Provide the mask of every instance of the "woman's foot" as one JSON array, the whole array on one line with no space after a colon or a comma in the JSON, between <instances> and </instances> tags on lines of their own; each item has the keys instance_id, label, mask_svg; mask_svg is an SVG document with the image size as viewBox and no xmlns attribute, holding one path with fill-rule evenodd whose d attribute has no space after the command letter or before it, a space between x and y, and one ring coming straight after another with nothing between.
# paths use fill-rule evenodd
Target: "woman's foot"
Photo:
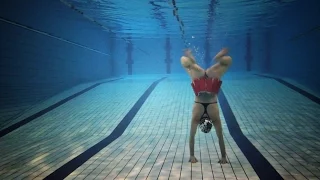
<instances>
[{"instance_id":1,"label":"woman's foot","mask_svg":"<svg viewBox=\"0 0 320 180\"><path fill-rule=\"evenodd\" d=\"M214 58L214 59L218 59L228 54L229 51L228 48L222 48L224 49L220 50L219 54L218 52L217 54Z\"/></svg>"}]
</instances>

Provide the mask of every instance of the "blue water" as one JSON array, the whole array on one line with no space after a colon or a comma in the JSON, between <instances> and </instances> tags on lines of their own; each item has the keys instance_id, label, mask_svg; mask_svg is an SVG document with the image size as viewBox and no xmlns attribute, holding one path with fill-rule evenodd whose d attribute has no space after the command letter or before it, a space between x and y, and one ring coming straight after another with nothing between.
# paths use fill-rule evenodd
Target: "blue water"
<instances>
[{"instance_id":1,"label":"blue water","mask_svg":"<svg viewBox=\"0 0 320 180\"><path fill-rule=\"evenodd\" d=\"M320 78L318 53L320 49L320 1L288 0L284 1L262 0L251 1L245 0L213 0L193 1L189 0L131 1L74 0L46 1L35 0L27 1L3 0L0 7L1 42L0 85L0 153L1 159L6 158L0 165L0 179L62 177L75 173L74 177L82 178L95 173L75 171L78 167L89 166L94 169L91 163L100 151L108 154L116 142L124 150L128 141L121 138L133 136L137 139L141 138L139 146L150 146L163 137L163 141L179 136L178 144L171 143L174 148L185 147L193 98L189 80L179 61L185 47L192 49L199 65L206 68L212 65L212 58L222 47L228 47L234 62L223 78L222 92L219 101L227 145L231 160L236 157L239 161L231 163L230 168L238 179L263 178L305 179L320 178L319 117ZM181 169L176 177L174 166L164 178L184 178L183 173L195 172L184 165L176 151ZM223 170L223 179L233 178L225 168L216 173L211 165L212 177L218 180ZM119 175L111 176L114 166L110 164L105 172L110 173L95 178L126 179ZM149 132L148 119L154 124L163 123ZM208 141L206 136L199 134L199 142ZM105 161L115 162L118 156L113 154L110 159ZM237 173L237 164L241 164L244 172ZM176 127L169 131L163 129L164 125ZM201 178L191 174L191 179L206 178L203 172ZM129 149L141 151L132 143ZM171 151L164 150L169 157L173 155ZM149 173L148 177L162 177ZM204 164L200 170L206 172ZM181 119L177 123L171 119ZM166 149L172 146L162 145ZM145 135L151 139L143 139ZM21 163L29 166L22 167Z\"/></svg>"}]
</instances>

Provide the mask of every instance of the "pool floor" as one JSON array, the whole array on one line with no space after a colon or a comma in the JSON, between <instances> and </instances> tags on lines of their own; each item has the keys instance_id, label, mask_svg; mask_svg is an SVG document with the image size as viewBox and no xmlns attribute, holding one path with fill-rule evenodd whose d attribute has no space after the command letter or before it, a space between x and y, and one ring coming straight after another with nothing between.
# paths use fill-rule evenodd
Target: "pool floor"
<instances>
[{"instance_id":1,"label":"pool floor","mask_svg":"<svg viewBox=\"0 0 320 180\"><path fill-rule=\"evenodd\" d=\"M191 117L191 110L194 98L189 79L184 76L172 75L136 76L110 79L80 85L59 94L37 105L16 119L5 124L1 127L0 146L0 179L146 179L206 179L227 180L290 179L320 179L320 106L318 102L274 79L250 74L236 73L225 76L219 98L220 115L223 125L228 164L219 164L220 151L218 141L214 129L211 133L205 134L198 130L195 142L195 155L200 162L193 164L189 163L189 132ZM315 99L319 98L314 94Z\"/></svg>"}]
</instances>

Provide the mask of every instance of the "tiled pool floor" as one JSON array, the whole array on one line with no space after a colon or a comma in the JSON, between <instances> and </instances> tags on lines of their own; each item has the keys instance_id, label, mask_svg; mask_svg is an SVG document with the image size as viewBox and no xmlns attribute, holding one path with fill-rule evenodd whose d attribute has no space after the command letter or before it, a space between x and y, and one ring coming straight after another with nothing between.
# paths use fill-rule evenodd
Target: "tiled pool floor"
<instances>
[{"instance_id":1,"label":"tiled pool floor","mask_svg":"<svg viewBox=\"0 0 320 180\"><path fill-rule=\"evenodd\" d=\"M284 179L320 179L320 105L273 79L246 74L226 76L223 84L222 91L241 130L242 136L248 139L252 145L251 149L239 148L242 142L236 137L230 135L231 124L226 123L225 112L222 108L220 114L222 120L228 159L230 163L221 165L217 163L220 152L217 138L214 131L208 134L197 131L195 153L199 162L193 165L188 162L189 155L188 140L193 95L189 80L183 76L168 76L164 79L160 76L154 76L146 78L125 78L101 84L47 112L0 138L0 179L82 179L226 179L266 179L252 162L253 156L247 153L254 147L266 160L280 177ZM87 84L66 92L62 93L43 103L31 112L12 123L16 123L38 111L47 107L66 97L91 85ZM8 128L3 126L2 131Z\"/></svg>"}]
</instances>

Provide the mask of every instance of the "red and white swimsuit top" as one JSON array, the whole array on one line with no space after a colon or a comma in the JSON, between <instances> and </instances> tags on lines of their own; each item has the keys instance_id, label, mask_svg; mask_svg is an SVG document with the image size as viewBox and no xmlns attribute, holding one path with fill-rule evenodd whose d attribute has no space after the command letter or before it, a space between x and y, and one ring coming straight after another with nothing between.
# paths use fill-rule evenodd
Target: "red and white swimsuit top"
<instances>
[{"instance_id":1,"label":"red and white swimsuit top","mask_svg":"<svg viewBox=\"0 0 320 180\"><path fill-rule=\"evenodd\" d=\"M196 96L199 96L200 92L207 92L215 94L218 94L219 91L222 83L223 82L216 78L210 78L206 75L202 77L197 79L194 79L192 83L191 84L192 87Z\"/></svg>"}]
</instances>

